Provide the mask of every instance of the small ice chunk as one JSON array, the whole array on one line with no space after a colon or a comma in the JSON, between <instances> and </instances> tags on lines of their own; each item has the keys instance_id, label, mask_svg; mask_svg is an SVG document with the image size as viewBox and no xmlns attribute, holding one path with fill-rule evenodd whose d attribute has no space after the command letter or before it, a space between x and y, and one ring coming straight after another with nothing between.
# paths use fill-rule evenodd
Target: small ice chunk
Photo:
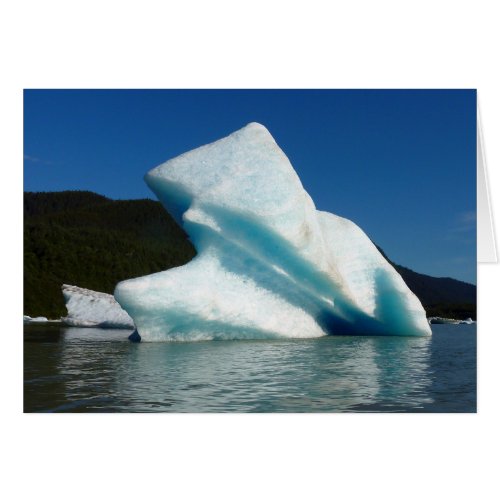
<instances>
[{"instance_id":1,"label":"small ice chunk","mask_svg":"<svg viewBox=\"0 0 500 500\"><path fill-rule=\"evenodd\" d=\"M112 328L134 328L134 323L131 317L121 307L116 301L112 295L70 285L64 284L62 287L62 291L68 313L69 314L61 319L67 326Z\"/></svg>"}]
</instances>

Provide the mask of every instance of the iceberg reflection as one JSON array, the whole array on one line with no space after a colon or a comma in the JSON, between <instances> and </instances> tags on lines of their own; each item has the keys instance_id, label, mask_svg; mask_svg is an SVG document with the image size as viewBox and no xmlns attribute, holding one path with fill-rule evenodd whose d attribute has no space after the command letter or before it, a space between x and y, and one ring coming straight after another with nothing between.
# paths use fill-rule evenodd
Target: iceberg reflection
<instances>
[{"instance_id":1,"label":"iceberg reflection","mask_svg":"<svg viewBox=\"0 0 500 500\"><path fill-rule=\"evenodd\" d=\"M58 369L65 383L66 401L83 400L86 406L104 406L111 411L240 412L418 411L433 403L429 392L433 382L430 366L432 337L377 337L369 336L325 337L320 339L296 340L176 342L131 344L126 341L129 331L69 328L65 329Z\"/></svg>"}]
</instances>

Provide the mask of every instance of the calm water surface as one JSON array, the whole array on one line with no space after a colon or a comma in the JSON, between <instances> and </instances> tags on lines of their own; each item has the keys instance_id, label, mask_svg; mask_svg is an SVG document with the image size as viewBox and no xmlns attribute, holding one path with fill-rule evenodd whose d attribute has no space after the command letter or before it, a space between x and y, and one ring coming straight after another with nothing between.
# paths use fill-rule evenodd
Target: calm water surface
<instances>
[{"instance_id":1,"label":"calm water surface","mask_svg":"<svg viewBox=\"0 0 500 500\"><path fill-rule=\"evenodd\" d=\"M476 324L470 325L432 325L432 338L378 337L354 337L332 336L319 339L268 341L217 341L174 343L130 343L127 338L131 331L27 325L24 329L24 412L476 412Z\"/></svg>"}]
</instances>

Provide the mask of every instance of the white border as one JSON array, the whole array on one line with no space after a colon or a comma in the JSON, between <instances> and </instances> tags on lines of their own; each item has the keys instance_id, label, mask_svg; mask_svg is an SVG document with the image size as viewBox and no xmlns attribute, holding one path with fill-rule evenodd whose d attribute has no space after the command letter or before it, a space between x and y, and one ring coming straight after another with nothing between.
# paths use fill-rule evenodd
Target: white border
<instances>
[{"instance_id":1,"label":"white border","mask_svg":"<svg viewBox=\"0 0 500 500\"><path fill-rule=\"evenodd\" d=\"M275 2L259 0L242 4L226 1L165 3L150 1L68 2L49 0L42 2L4 2L0 16L3 57L1 108L2 164L3 168L2 227L7 227L1 274L8 277L4 314L10 315L4 333L2 376L6 383L2 447L5 498L149 498L156 496L215 498L314 498L337 494L339 498L494 498L499 489L496 474L497 463L490 455L499 448L498 341L496 318L499 266L484 266L479 268L479 415L368 415L240 416L126 415L22 415L22 341L20 334L21 298L22 87L51 87L152 88L173 87L479 88L493 208L498 195L500 147L500 99L496 49L500 43L494 2L423 1L413 4L395 1L309 2Z\"/></svg>"}]
</instances>

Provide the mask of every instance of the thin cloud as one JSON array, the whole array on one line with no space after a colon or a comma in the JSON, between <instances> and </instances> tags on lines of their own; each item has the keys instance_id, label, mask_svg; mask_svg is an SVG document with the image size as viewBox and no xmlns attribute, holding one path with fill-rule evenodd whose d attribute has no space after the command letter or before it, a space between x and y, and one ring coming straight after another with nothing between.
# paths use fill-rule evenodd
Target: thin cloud
<instances>
[{"instance_id":1,"label":"thin cloud","mask_svg":"<svg viewBox=\"0 0 500 500\"><path fill-rule=\"evenodd\" d=\"M446 241L453 241L457 244L464 244L468 245L472 244L476 244L476 211L465 211L457 214L447 229L443 234L442 239Z\"/></svg>"},{"instance_id":2,"label":"thin cloud","mask_svg":"<svg viewBox=\"0 0 500 500\"><path fill-rule=\"evenodd\" d=\"M38 163L46 165L52 165L55 163L53 162L48 160L44 160L37 157L25 154L24 155L24 160L34 163Z\"/></svg>"},{"instance_id":3,"label":"thin cloud","mask_svg":"<svg viewBox=\"0 0 500 500\"><path fill-rule=\"evenodd\" d=\"M459 214L456 221L455 225L449 230L454 233L461 233L470 231L476 229L476 211L467 211Z\"/></svg>"},{"instance_id":4,"label":"thin cloud","mask_svg":"<svg viewBox=\"0 0 500 500\"><path fill-rule=\"evenodd\" d=\"M465 223L474 222L476 221L476 212L474 211L466 211L468 212L464 212L460 215L460 219Z\"/></svg>"}]
</instances>

